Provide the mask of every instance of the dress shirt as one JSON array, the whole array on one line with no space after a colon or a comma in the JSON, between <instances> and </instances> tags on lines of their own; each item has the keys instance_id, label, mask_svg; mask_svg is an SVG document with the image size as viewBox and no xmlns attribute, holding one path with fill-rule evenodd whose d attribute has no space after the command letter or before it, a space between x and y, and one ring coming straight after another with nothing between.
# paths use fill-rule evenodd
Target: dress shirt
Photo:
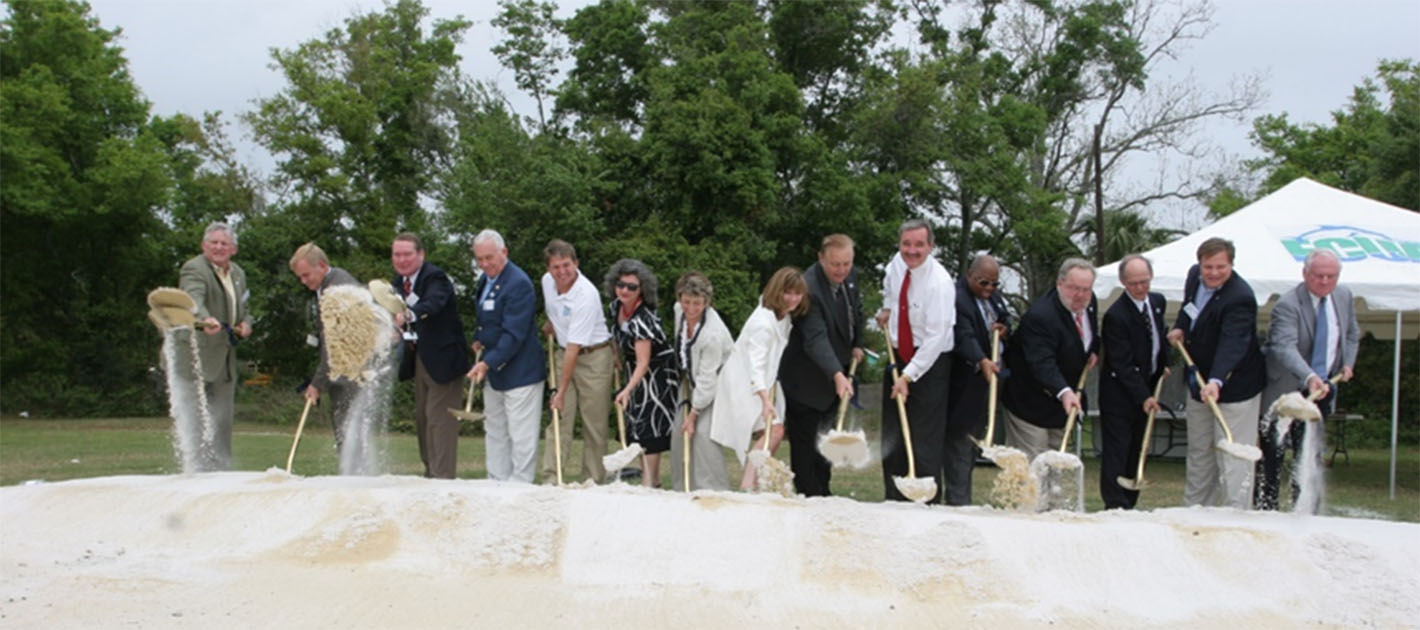
<instances>
[{"instance_id":1,"label":"dress shirt","mask_svg":"<svg viewBox=\"0 0 1420 630\"><path fill-rule=\"evenodd\" d=\"M558 345L565 348L569 343L575 343L584 348L606 342L611 336L596 287L579 270L577 279L566 293L558 294L555 281L549 272L540 277L546 315L553 328Z\"/></svg>"},{"instance_id":2,"label":"dress shirt","mask_svg":"<svg viewBox=\"0 0 1420 630\"><path fill-rule=\"evenodd\" d=\"M917 351L902 373L915 382L928 371L941 354L952 350L954 343L953 329L956 315L954 281L944 267L930 254L923 263L910 271L912 277L908 290L908 317ZM888 264L883 290L884 305L891 310L888 322L894 341L898 339L898 293L908 268L897 253Z\"/></svg>"},{"instance_id":3,"label":"dress shirt","mask_svg":"<svg viewBox=\"0 0 1420 630\"><path fill-rule=\"evenodd\" d=\"M1157 359L1159 352L1159 345L1160 343L1152 310L1148 300L1139 300L1130 295L1129 298L1145 319L1148 328L1151 344L1150 364L1151 374L1157 371Z\"/></svg>"}]
</instances>

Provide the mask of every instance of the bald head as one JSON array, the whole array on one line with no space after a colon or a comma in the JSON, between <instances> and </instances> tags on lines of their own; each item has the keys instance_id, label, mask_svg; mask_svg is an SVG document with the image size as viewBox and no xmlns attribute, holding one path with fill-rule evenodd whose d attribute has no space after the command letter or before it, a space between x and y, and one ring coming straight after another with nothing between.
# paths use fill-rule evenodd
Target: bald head
<instances>
[{"instance_id":1,"label":"bald head","mask_svg":"<svg viewBox=\"0 0 1420 630\"><path fill-rule=\"evenodd\" d=\"M969 289L974 296L979 299L989 299L999 287L999 265L995 258L987 253L974 258L967 271L967 280Z\"/></svg>"},{"instance_id":2,"label":"bald head","mask_svg":"<svg viewBox=\"0 0 1420 630\"><path fill-rule=\"evenodd\" d=\"M1152 269L1150 261L1144 257L1136 254L1132 254L1125 257L1121 262L1119 268L1119 274L1120 280L1131 297L1138 301L1147 300L1152 278Z\"/></svg>"}]
</instances>

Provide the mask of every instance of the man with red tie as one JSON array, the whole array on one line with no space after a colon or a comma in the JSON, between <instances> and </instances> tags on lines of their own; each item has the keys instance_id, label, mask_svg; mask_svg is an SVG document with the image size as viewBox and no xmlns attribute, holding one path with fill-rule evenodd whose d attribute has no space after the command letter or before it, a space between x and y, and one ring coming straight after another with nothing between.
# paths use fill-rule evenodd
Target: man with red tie
<instances>
[{"instance_id":1,"label":"man with red tie","mask_svg":"<svg viewBox=\"0 0 1420 630\"><path fill-rule=\"evenodd\" d=\"M1005 365L1011 376L1004 380L1007 434L1007 444L1024 452L1029 459L1060 444L1069 411L1084 405L1075 389L1081 374L1095 363L1099 344L1097 321L1097 303L1092 290L1096 272L1089 262L1080 258L1069 258L1060 266L1055 287L1036 300L1021 318L1012 344L1007 347Z\"/></svg>"},{"instance_id":2,"label":"man with red tie","mask_svg":"<svg viewBox=\"0 0 1420 630\"><path fill-rule=\"evenodd\" d=\"M900 374L895 381L892 377L892 366L888 366L883 389L883 427L882 438L883 472L886 499L902 501L907 500L897 489L891 478L908 474L907 455L902 438L895 397L904 396L917 471L934 476L943 464L950 367L949 353L954 347L955 289L950 273L931 255L936 243L931 227L922 219L905 222L899 229L899 252L889 263L883 287L884 307L876 316L879 326L890 332Z\"/></svg>"}]
</instances>

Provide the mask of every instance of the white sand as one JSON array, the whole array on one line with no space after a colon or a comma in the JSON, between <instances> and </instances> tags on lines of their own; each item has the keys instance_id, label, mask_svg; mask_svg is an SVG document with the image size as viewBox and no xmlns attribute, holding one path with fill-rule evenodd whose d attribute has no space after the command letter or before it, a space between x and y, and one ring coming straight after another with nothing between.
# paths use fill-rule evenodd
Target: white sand
<instances>
[{"instance_id":1,"label":"white sand","mask_svg":"<svg viewBox=\"0 0 1420 630\"><path fill-rule=\"evenodd\" d=\"M436 481L407 477L293 477L274 472L145 477L129 476L0 488L0 625L7 628L106 627L180 628L317 627L728 627L735 625L818 627L1333 627L1402 627L1420 622L1420 525L1390 522L1197 508L1136 512L1023 514L979 508L950 508L706 492L689 495L616 485L574 490L483 481Z\"/></svg>"}]
</instances>

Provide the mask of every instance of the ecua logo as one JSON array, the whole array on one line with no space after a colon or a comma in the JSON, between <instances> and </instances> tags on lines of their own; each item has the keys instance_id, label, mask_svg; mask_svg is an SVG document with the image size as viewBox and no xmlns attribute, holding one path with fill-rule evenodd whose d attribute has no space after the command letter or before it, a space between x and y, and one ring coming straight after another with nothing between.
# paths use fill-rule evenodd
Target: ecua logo
<instances>
[{"instance_id":1,"label":"ecua logo","mask_svg":"<svg viewBox=\"0 0 1420 630\"><path fill-rule=\"evenodd\" d=\"M1341 260L1350 262L1371 258L1400 262L1420 262L1420 241L1393 238L1380 232L1351 226L1335 225L1321 225L1315 229L1304 232L1294 237L1280 239L1282 243L1296 261L1303 261L1309 252L1317 248L1324 248L1335 252Z\"/></svg>"}]
</instances>

